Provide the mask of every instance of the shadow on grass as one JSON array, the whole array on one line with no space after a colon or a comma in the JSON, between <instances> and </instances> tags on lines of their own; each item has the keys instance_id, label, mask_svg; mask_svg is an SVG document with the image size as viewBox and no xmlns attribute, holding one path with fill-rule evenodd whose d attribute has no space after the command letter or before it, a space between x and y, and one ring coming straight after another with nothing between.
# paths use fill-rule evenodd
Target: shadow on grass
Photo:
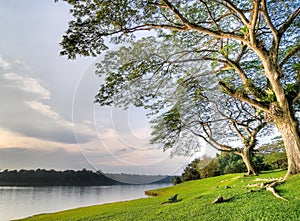
<instances>
[{"instance_id":1,"label":"shadow on grass","mask_svg":"<svg viewBox=\"0 0 300 221\"><path fill-rule=\"evenodd\" d=\"M223 199L223 202L221 203L226 202L230 202L234 200L234 197L231 197L227 199Z\"/></svg>"},{"instance_id":2,"label":"shadow on grass","mask_svg":"<svg viewBox=\"0 0 300 221\"><path fill-rule=\"evenodd\" d=\"M264 174L277 173L284 171L287 171L284 169L277 169L277 170L263 171L260 172L260 174Z\"/></svg>"},{"instance_id":3,"label":"shadow on grass","mask_svg":"<svg viewBox=\"0 0 300 221\"><path fill-rule=\"evenodd\" d=\"M178 199L178 200L174 202L166 201L161 203L161 205L170 204L174 204L183 200L184 199Z\"/></svg>"}]
</instances>

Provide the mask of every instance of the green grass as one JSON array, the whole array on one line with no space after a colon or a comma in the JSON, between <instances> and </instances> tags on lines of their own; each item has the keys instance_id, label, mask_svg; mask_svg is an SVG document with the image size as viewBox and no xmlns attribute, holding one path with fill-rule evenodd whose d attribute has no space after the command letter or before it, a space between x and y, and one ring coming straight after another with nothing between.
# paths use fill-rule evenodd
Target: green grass
<instances>
[{"instance_id":1,"label":"green grass","mask_svg":"<svg viewBox=\"0 0 300 221\"><path fill-rule=\"evenodd\" d=\"M248 192L247 184L253 184L256 178L272 178L281 177L285 175L285 171L274 171L261 174L257 177L253 176L249 177L242 177L242 174L231 174L222 176L187 182L171 187L156 190L152 190L159 196L125 202L121 202L80 208L69 210L51 214L44 214L31 217L23 220L30 221L67 221L80 220L84 221L111 220L116 221L141 220L189 220L221 221L238 220L236 221L256 220L285 221L289 220L293 221L300 220L300 175L292 176L283 184L275 188L279 193L288 200L288 202L275 198L271 193L264 190L257 192ZM178 192L178 202L170 204L161 204L169 199L168 198ZM218 204L212 204L212 202L219 194L230 201ZM225 190L224 186L232 187Z\"/></svg>"}]
</instances>

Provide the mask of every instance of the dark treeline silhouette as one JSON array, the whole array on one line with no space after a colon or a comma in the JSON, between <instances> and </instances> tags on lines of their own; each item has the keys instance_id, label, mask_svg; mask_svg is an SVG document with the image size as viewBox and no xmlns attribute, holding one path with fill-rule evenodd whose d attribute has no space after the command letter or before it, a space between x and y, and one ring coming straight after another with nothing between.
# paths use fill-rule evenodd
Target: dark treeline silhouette
<instances>
[{"instance_id":1,"label":"dark treeline silhouette","mask_svg":"<svg viewBox=\"0 0 300 221\"><path fill-rule=\"evenodd\" d=\"M40 169L34 170L5 170L0 172L0 186L85 186L116 185L120 185L124 184L108 177L100 172L95 172L84 169L79 171L69 170L61 171ZM168 177L168 179L162 179L155 182L156 183L167 183L172 181L172 177ZM130 175L122 174L125 176L132 176ZM141 177L145 177L144 175L140 175ZM134 176L139 176L138 174Z\"/></svg>"},{"instance_id":2,"label":"dark treeline silhouette","mask_svg":"<svg viewBox=\"0 0 300 221\"><path fill-rule=\"evenodd\" d=\"M120 181L121 182L127 184L141 184L152 183L156 184L163 183L172 183L174 178L173 176L157 175L146 175L130 174L126 174L122 173L120 174L106 174L109 178Z\"/></svg>"}]
</instances>

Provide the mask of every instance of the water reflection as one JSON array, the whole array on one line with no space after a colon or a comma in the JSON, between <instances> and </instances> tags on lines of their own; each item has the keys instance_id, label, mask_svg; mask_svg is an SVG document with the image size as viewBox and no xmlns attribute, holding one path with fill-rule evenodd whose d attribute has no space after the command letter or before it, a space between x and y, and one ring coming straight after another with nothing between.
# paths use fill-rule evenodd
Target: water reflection
<instances>
[{"instance_id":1,"label":"water reflection","mask_svg":"<svg viewBox=\"0 0 300 221\"><path fill-rule=\"evenodd\" d=\"M131 185L103 186L81 187L0 187L0 221L7 221L11 219L26 217L34 214L54 212L78 207L118 201L128 200L145 197L144 191L150 189L154 189L170 185L171 184L157 184L153 185Z\"/></svg>"}]
</instances>

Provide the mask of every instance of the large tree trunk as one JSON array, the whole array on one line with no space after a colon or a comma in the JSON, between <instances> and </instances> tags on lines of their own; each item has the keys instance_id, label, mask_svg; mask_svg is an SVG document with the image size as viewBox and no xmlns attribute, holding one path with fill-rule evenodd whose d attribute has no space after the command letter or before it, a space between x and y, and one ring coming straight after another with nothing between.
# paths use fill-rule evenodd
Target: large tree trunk
<instances>
[{"instance_id":1,"label":"large tree trunk","mask_svg":"<svg viewBox=\"0 0 300 221\"><path fill-rule=\"evenodd\" d=\"M246 147L238 154L242 157L242 159L245 164L247 168L247 175L257 175L257 172L251 160L250 155L250 148Z\"/></svg>"},{"instance_id":2,"label":"large tree trunk","mask_svg":"<svg viewBox=\"0 0 300 221\"><path fill-rule=\"evenodd\" d=\"M275 122L282 136L282 137L285 147L288 160L288 170L286 176L291 176L289 175L300 173L300 136L297 121L293 119L293 117L286 115L282 114L284 115L281 117L275 118Z\"/></svg>"},{"instance_id":3,"label":"large tree trunk","mask_svg":"<svg viewBox=\"0 0 300 221\"><path fill-rule=\"evenodd\" d=\"M265 74L268 79L273 91L276 96L276 102L274 102L269 105L269 110L266 114L266 120L274 121L277 127L281 134L285 147L288 160L288 170L286 176L287 177L293 174L300 173L300 135L298 127L298 123L295 116L292 106L293 101L297 97L288 97L286 92L284 89L280 80L281 73L274 64L277 62L276 57L270 58L270 53L263 49L258 48L254 48L257 54L261 59L265 70ZM270 117L270 119L267 118Z\"/></svg>"}]
</instances>

